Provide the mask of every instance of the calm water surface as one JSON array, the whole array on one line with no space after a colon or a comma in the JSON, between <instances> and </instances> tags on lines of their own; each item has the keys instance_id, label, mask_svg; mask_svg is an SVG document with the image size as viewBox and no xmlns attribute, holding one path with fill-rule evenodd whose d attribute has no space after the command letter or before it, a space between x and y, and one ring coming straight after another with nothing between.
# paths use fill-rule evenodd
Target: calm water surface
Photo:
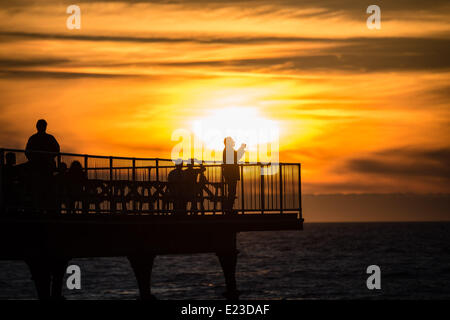
<instances>
[{"instance_id":1,"label":"calm water surface","mask_svg":"<svg viewBox=\"0 0 450 320\"><path fill-rule=\"evenodd\" d=\"M450 299L450 223L332 223L326 224L305 224L304 231L243 233L238 235L239 256L237 270L238 287L242 292L242 299L442 299ZM152 291L160 299L222 299L224 280L217 258L212 254L161 256L156 258L153 273ZM136 283L128 261L124 258L97 258L93 259L76 259L70 263L80 265L82 273L82 290L63 290L67 299L136 299L138 295ZM35 291L27 267L23 262L11 261L0 261L0 299L35 299ZM373 264L381 266L381 290L371 291L366 288L366 267Z\"/></svg>"}]
</instances>

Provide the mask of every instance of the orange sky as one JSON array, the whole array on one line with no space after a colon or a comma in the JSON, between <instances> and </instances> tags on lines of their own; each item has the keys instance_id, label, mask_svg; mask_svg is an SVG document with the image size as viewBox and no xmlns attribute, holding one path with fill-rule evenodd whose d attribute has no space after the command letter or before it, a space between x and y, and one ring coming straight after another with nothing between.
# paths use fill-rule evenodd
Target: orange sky
<instances>
[{"instance_id":1,"label":"orange sky","mask_svg":"<svg viewBox=\"0 0 450 320\"><path fill-rule=\"evenodd\" d=\"M304 193L395 192L450 192L449 158L450 89L450 30L448 1L397 1L393 4L379 3L382 15L382 30L369 30L366 26L366 1L346 1L249 1L244 5L234 1L147 2L143 1L76 1L81 9L81 30L67 30L65 8L74 1L20 1L0 4L0 146L24 148L27 137L33 133L36 120L44 117L49 123L48 131L56 136L64 151L96 154L159 157L168 158L176 142L171 141L172 132L181 128L190 129L194 120L208 119L212 112L229 108L257 111L261 118L276 121L280 130L280 161L303 162Z\"/></svg>"}]
</instances>

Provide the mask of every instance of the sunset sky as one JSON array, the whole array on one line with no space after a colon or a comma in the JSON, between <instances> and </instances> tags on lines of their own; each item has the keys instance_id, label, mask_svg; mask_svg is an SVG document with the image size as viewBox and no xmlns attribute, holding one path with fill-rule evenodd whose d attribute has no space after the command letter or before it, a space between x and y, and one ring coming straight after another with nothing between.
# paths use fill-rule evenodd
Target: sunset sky
<instances>
[{"instance_id":1,"label":"sunset sky","mask_svg":"<svg viewBox=\"0 0 450 320\"><path fill-rule=\"evenodd\" d=\"M386 193L393 192L450 193L450 1L338 1L320 0L254 1L154 1L0 1L0 147L24 148L27 138L33 133L36 120L44 117L48 122L48 129L60 142L62 151L95 154L169 158L175 142L170 139L176 129L191 129L194 121L214 117L228 109L238 121L250 124L256 119L274 122L280 130L280 162L302 162L304 193ZM66 7L75 3L81 7L81 30L66 29ZM377 3L381 9L381 30L368 30L366 7Z\"/></svg>"}]
</instances>

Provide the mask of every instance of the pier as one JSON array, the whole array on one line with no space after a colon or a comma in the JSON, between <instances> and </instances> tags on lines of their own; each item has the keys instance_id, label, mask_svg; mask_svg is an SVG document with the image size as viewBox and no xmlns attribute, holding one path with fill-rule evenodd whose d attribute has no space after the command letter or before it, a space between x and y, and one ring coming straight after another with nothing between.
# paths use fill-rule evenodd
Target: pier
<instances>
[{"instance_id":1,"label":"pier","mask_svg":"<svg viewBox=\"0 0 450 320\"><path fill-rule=\"evenodd\" d=\"M141 299L151 299L151 275L154 258L158 255L177 254L216 253L224 273L227 299L238 299L239 292L236 286L235 272L238 255L236 236L237 232L301 230L303 226L301 198L301 165L297 163L239 163L240 176L232 212L227 212L223 205L228 193L227 186L222 176L222 163L192 161L191 169L199 171L193 195L185 202L185 209L181 213L174 209L175 197L171 192L168 177L175 166L171 159L100 156L65 153L54 154L57 168L61 168L63 163L69 164L78 161L86 178L74 183L65 179L57 171L46 181L35 175L27 164L24 150L10 149L0 149L1 182L0 197L0 260L49 261L68 261L75 258L124 256L128 258L136 277ZM13 184L6 184L7 167L5 157L8 152L15 155L16 163L13 167L17 177ZM40 283L34 279L39 294Z\"/></svg>"}]
</instances>

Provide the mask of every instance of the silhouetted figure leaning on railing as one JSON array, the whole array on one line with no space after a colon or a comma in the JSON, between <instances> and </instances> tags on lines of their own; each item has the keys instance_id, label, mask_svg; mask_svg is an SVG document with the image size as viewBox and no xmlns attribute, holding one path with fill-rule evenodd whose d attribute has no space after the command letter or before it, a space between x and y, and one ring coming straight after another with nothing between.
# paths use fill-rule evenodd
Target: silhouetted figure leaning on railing
<instances>
[{"instance_id":1,"label":"silhouetted figure leaning on railing","mask_svg":"<svg viewBox=\"0 0 450 320\"><path fill-rule=\"evenodd\" d=\"M235 141L230 137L226 137L224 140L225 147L223 151L223 170L222 172L225 184L227 185L228 192L228 196L225 200L223 205L224 207L224 213L229 214L234 213L233 208L236 195L237 182L240 180L240 174L238 162L245 153L246 144L242 144L238 150L234 150L235 145Z\"/></svg>"}]
</instances>

